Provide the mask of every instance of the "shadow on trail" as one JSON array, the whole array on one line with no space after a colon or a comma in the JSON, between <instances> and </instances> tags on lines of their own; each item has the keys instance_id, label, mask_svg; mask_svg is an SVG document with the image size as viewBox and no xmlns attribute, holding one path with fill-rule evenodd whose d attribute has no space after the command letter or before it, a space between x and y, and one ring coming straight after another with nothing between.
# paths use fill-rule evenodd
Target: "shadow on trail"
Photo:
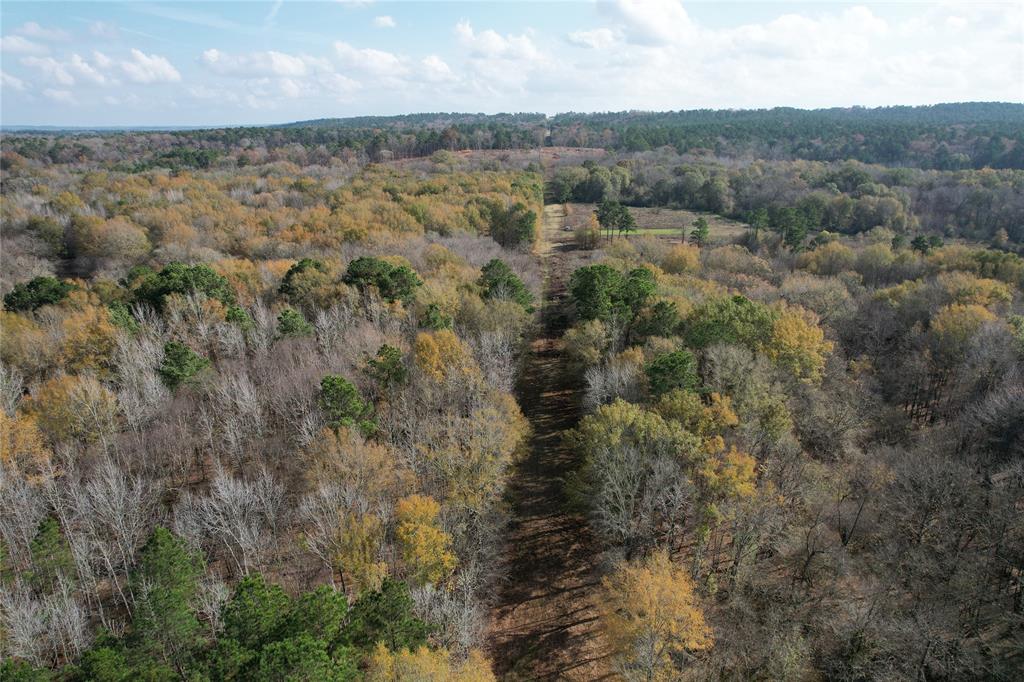
<instances>
[{"instance_id":1,"label":"shadow on trail","mask_svg":"<svg viewBox=\"0 0 1024 682\"><path fill-rule=\"evenodd\" d=\"M533 428L528 456L515 467L507 492L513 514L504 561L507 578L492 612L489 651L499 678L510 680L562 679L591 680L608 677L603 652L596 628L597 615L592 598L598 584L593 569L598 546L583 515L569 508L564 488L565 477L580 465L573 452L564 445L562 432L575 426L579 417L579 381L566 369L561 338L570 320L566 289L575 254L560 226L559 206L545 208L545 235L553 247L543 256L547 275L545 302L541 315L541 330L531 345L531 351L518 386L518 401Z\"/></svg>"}]
</instances>

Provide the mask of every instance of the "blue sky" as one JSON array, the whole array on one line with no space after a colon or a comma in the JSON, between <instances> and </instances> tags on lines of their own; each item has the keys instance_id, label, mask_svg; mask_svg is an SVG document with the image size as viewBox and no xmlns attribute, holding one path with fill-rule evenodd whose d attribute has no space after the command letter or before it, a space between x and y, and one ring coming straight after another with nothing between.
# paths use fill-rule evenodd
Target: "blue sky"
<instances>
[{"instance_id":1,"label":"blue sky","mask_svg":"<svg viewBox=\"0 0 1024 682\"><path fill-rule=\"evenodd\" d=\"M902 2L898 3L684 2L677 0L610 0L606 2L313 2L286 0L282 2L3 2L0 6L0 124L9 125L203 125L272 123L323 117L439 111L566 111L912 104L975 100L1024 101L1024 2Z\"/></svg>"}]
</instances>

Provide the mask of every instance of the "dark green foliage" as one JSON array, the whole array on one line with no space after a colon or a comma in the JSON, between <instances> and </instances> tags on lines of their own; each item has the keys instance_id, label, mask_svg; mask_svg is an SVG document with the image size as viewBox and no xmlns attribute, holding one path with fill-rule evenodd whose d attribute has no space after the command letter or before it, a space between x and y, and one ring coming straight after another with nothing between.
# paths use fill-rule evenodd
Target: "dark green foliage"
<instances>
[{"instance_id":1,"label":"dark green foliage","mask_svg":"<svg viewBox=\"0 0 1024 682\"><path fill-rule=\"evenodd\" d=\"M629 272L624 282L621 294L622 301L631 313L635 314L644 306L646 302L655 291L657 286L656 279L652 271L644 267L638 267Z\"/></svg>"},{"instance_id":2,"label":"dark green foliage","mask_svg":"<svg viewBox=\"0 0 1024 682\"><path fill-rule=\"evenodd\" d=\"M797 207L773 207L769 210L770 226L782 235L784 243L792 250L800 250L810 227L810 217Z\"/></svg>"},{"instance_id":3,"label":"dark green foliage","mask_svg":"<svg viewBox=\"0 0 1024 682\"><path fill-rule=\"evenodd\" d=\"M166 385L171 389L175 389L182 384L188 382L199 372L209 366L210 361L198 354L185 344L175 341L171 341L164 345L164 357L157 371Z\"/></svg>"},{"instance_id":4,"label":"dark green foliage","mask_svg":"<svg viewBox=\"0 0 1024 682\"><path fill-rule=\"evenodd\" d=\"M130 682L136 678L136 671L129 662L121 644L108 635L103 635L95 642L90 650L84 652L77 666L77 672L70 675L71 679L93 682Z\"/></svg>"},{"instance_id":5,"label":"dark green foliage","mask_svg":"<svg viewBox=\"0 0 1024 682\"><path fill-rule=\"evenodd\" d=\"M321 282L327 272L327 268L321 261L309 258L303 258L289 268L279 287L279 294L285 297L294 304L299 304L305 301L310 289Z\"/></svg>"},{"instance_id":6,"label":"dark green foliage","mask_svg":"<svg viewBox=\"0 0 1024 682\"><path fill-rule=\"evenodd\" d=\"M385 578L379 590L365 594L350 608L350 643L361 650L368 650L381 641L390 649L395 650L405 647L413 649L425 643L431 627L413 615L413 604L408 587L405 583Z\"/></svg>"},{"instance_id":7,"label":"dark green foliage","mask_svg":"<svg viewBox=\"0 0 1024 682\"><path fill-rule=\"evenodd\" d=\"M616 201L604 200L599 205L596 211L598 221L602 228L609 232L609 236L613 229L620 235L624 232L632 231L636 229L636 223L634 218L627 208Z\"/></svg>"},{"instance_id":8,"label":"dark green foliage","mask_svg":"<svg viewBox=\"0 0 1024 682\"><path fill-rule=\"evenodd\" d=\"M227 279L217 273L207 265L199 264L190 266L176 261L166 266L157 274L146 268L141 268L130 271L127 280L135 290L138 300L147 302L159 309L163 307L167 296L173 294L187 295L193 293L201 293L212 299L218 300L226 305L234 304L236 299L235 293Z\"/></svg>"},{"instance_id":9,"label":"dark green foliage","mask_svg":"<svg viewBox=\"0 0 1024 682\"><path fill-rule=\"evenodd\" d=\"M376 424L371 420L372 406L360 396L358 389L350 382L341 376L329 375L322 379L318 402L328 421L328 425L335 429L343 427L357 427L365 434L372 434L376 429Z\"/></svg>"},{"instance_id":10,"label":"dark green foliage","mask_svg":"<svg viewBox=\"0 0 1024 682\"><path fill-rule=\"evenodd\" d=\"M267 644L280 638L288 616L292 601L279 586L267 583L261 574L253 574L245 577L239 582L231 599L225 605L222 612L223 636L237 642L244 648L257 651Z\"/></svg>"},{"instance_id":11,"label":"dark green foliage","mask_svg":"<svg viewBox=\"0 0 1024 682\"><path fill-rule=\"evenodd\" d=\"M513 248L525 244L532 244L536 237L537 214L521 202L516 202L507 208L494 203L490 208L490 236L500 245L507 248Z\"/></svg>"},{"instance_id":12,"label":"dark green foliage","mask_svg":"<svg viewBox=\"0 0 1024 682\"><path fill-rule=\"evenodd\" d=\"M29 581L33 588L42 593L48 593L52 591L60 577L70 581L74 579L76 574L74 560L69 546L61 531L57 518L47 517L40 525L36 535L30 544L32 566Z\"/></svg>"},{"instance_id":13,"label":"dark green foliage","mask_svg":"<svg viewBox=\"0 0 1024 682\"><path fill-rule=\"evenodd\" d=\"M248 311L243 307L236 305L232 305L227 308L225 318L228 322L238 325L244 331L251 331L255 326L254 322Z\"/></svg>"},{"instance_id":14,"label":"dark green foliage","mask_svg":"<svg viewBox=\"0 0 1024 682\"><path fill-rule=\"evenodd\" d=\"M376 287L382 297L389 301L400 300L404 302L411 300L416 288L423 284L414 271L406 266L394 266L383 260L371 257L360 257L350 262L345 275L343 281L364 291L369 287Z\"/></svg>"},{"instance_id":15,"label":"dark green foliage","mask_svg":"<svg viewBox=\"0 0 1024 682\"><path fill-rule=\"evenodd\" d=\"M277 320L277 331L279 336L284 337L295 337L306 336L313 333L314 329L312 325L308 323L302 313L295 309L290 307L285 307L279 314Z\"/></svg>"},{"instance_id":16,"label":"dark green foliage","mask_svg":"<svg viewBox=\"0 0 1024 682\"><path fill-rule=\"evenodd\" d=\"M42 668L37 668L25 661L7 657L0 665L0 679L4 682L49 682L54 679L54 674L49 670Z\"/></svg>"},{"instance_id":17,"label":"dark green foliage","mask_svg":"<svg viewBox=\"0 0 1024 682\"><path fill-rule=\"evenodd\" d=\"M699 246L704 246L707 242L709 235L709 226L707 220L701 215L693 224L693 229L690 234L691 241Z\"/></svg>"},{"instance_id":18,"label":"dark green foliage","mask_svg":"<svg viewBox=\"0 0 1024 682\"><path fill-rule=\"evenodd\" d=\"M765 306L754 302L740 295L729 298L719 299L703 304L691 312L685 325L686 330L685 337L687 345L697 348L703 348L716 343L736 343L745 345L753 349L760 347L769 339L776 315Z\"/></svg>"},{"instance_id":19,"label":"dark green foliage","mask_svg":"<svg viewBox=\"0 0 1024 682\"><path fill-rule=\"evenodd\" d=\"M161 154L150 161L139 163L139 171L155 167L165 167L174 170L186 168L209 169L220 155L219 151L208 149L201 149L182 147Z\"/></svg>"},{"instance_id":20,"label":"dark green foliage","mask_svg":"<svg viewBox=\"0 0 1024 682\"><path fill-rule=\"evenodd\" d=\"M753 230L756 237L760 232L760 231L769 227L769 217L767 209L764 207L760 207L750 212L746 220Z\"/></svg>"},{"instance_id":21,"label":"dark green foliage","mask_svg":"<svg viewBox=\"0 0 1024 682\"><path fill-rule=\"evenodd\" d=\"M943 247L943 240L936 235L924 235L922 234L915 237L911 242L911 248L926 256L932 249Z\"/></svg>"},{"instance_id":22,"label":"dark green foliage","mask_svg":"<svg viewBox=\"0 0 1024 682\"><path fill-rule=\"evenodd\" d=\"M452 328L452 321L451 317L444 314L436 303L429 303L426 307L420 321L420 326L433 330L448 329Z\"/></svg>"},{"instance_id":23,"label":"dark green foliage","mask_svg":"<svg viewBox=\"0 0 1024 682\"><path fill-rule=\"evenodd\" d=\"M376 356L368 361L368 372L382 389L388 389L406 382L408 375L408 371L404 364L401 351L397 348L384 344L378 350Z\"/></svg>"},{"instance_id":24,"label":"dark green foliage","mask_svg":"<svg viewBox=\"0 0 1024 682\"><path fill-rule=\"evenodd\" d=\"M640 310L655 289L654 274L645 268L636 268L626 276L606 265L600 265L580 267L572 275L570 281L570 292L575 302L578 317L585 320L598 319L606 322L617 321L628 321Z\"/></svg>"},{"instance_id":25,"label":"dark green foliage","mask_svg":"<svg viewBox=\"0 0 1024 682\"><path fill-rule=\"evenodd\" d=\"M647 376L651 395L656 398L674 389L693 390L698 385L698 378L696 360L688 350L681 349L676 351L660 355L644 366L644 371Z\"/></svg>"},{"instance_id":26,"label":"dark green foliage","mask_svg":"<svg viewBox=\"0 0 1024 682\"><path fill-rule=\"evenodd\" d=\"M334 658L329 654L326 643L307 634L302 635L269 644L262 650L256 672L252 679L262 682L286 682L323 681L328 682L358 679L359 673L354 655L342 655Z\"/></svg>"},{"instance_id":27,"label":"dark green foliage","mask_svg":"<svg viewBox=\"0 0 1024 682\"><path fill-rule=\"evenodd\" d=\"M207 668L211 678L215 680L247 680L251 674L251 670L258 662L258 653L241 645L238 641L227 636L221 636L207 656Z\"/></svg>"},{"instance_id":28,"label":"dark green foliage","mask_svg":"<svg viewBox=\"0 0 1024 682\"><path fill-rule=\"evenodd\" d=\"M633 329L635 335L642 338L654 336L659 337L670 337L676 335L682 321L675 303L671 301L661 300L643 310L636 322Z\"/></svg>"},{"instance_id":29,"label":"dark green foliage","mask_svg":"<svg viewBox=\"0 0 1024 682\"><path fill-rule=\"evenodd\" d=\"M121 301L115 301L107 305L111 322L117 327L131 333L138 332L139 326L128 305Z\"/></svg>"},{"instance_id":30,"label":"dark green foliage","mask_svg":"<svg viewBox=\"0 0 1024 682\"><path fill-rule=\"evenodd\" d=\"M382 291L384 296L387 300L399 300L406 302L411 300L417 287L421 286L422 282L414 271L406 266L398 266L391 271L388 286Z\"/></svg>"},{"instance_id":31,"label":"dark green foliage","mask_svg":"<svg viewBox=\"0 0 1024 682\"><path fill-rule=\"evenodd\" d=\"M285 629L289 636L296 636L306 633L331 645L339 645L347 640L347 629L349 606L345 594L328 586L321 586L295 599Z\"/></svg>"},{"instance_id":32,"label":"dark green foliage","mask_svg":"<svg viewBox=\"0 0 1024 682\"><path fill-rule=\"evenodd\" d=\"M624 278L620 272L605 264L581 267L573 272L570 281L570 291L575 303L577 316L585 320L597 319L604 320L612 318L617 311L616 304L624 284Z\"/></svg>"},{"instance_id":33,"label":"dark green foliage","mask_svg":"<svg viewBox=\"0 0 1024 682\"><path fill-rule=\"evenodd\" d=\"M477 283L482 288L482 298L487 299L500 299L511 300L521 305L528 310L532 311L533 296L520 279L505 262L499 259L491 259L481 270L481 275Z\"/></svg>"},{"instance_id":34,"label":"dark green foliage","mask_svg":"<svg viewBox=\"0 0 1024 682\"><path fill-rule=\"evenodd\" d=\"M201 556L189 550L183 541L164 528L158 526L141 550L138 563L131 577L131 588L136 600L129 640L136 652L145 654L162 663L179 670L190 660L195 650L202 642L201 627L192 607L205 567Z\"/></svg>"},{"instance_id":35,"label":"dark green foliage","mask_svg":"<svg viewBox=\"0 0 1024 682\"><path fill-rule=\"evenodd\" d=\"M355 679L357 658L348 646L349 634L348 603L344 594L323 585L292 600L277 585L267 584L261 575L251 575L240 581L231 600L225 605L222 616L224 625L222 636L210 657L210 670L214 679L307 680L325 680Z\"/></svg>"},{"instance_id":36,"label":"dark green foliage","mask_svg":"<svg viewBox=\"0 0 1024 682\"><path fill-rule=\"evenodd\" d=\"M53 277L43 276L34 278L26 283L24 282L16 284L12 290L4 296L4 308L9 311L28 311L35 310L44 305L55 304L62 300L74 289L74 285L64 283Z\"/></svg>"}]
</instances>

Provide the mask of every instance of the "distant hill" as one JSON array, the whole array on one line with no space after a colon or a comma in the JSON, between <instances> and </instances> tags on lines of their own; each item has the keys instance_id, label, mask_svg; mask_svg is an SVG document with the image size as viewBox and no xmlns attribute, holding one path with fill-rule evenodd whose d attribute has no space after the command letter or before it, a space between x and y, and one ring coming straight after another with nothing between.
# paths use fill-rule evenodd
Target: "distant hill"
<instances>
[{"instance_id":1,"label":"distant hill","mask_svg":"<svg viewBox=\"0 0 1024 682\"><path fill-rule=\"evenodd\" d=\"M118 131L130 133L116 144L139 144L153 153L144 163L152 165L204 163L214 154L225 154L244 146L262 146L269 150L296 144L322 155L353 153L372 161L425 157L439 150L508 150L553 147L597 148L630 153L670 147L678 153L726 158L804 159L818 161L856 160L867 163L948 170L990 167L1024 169L1024 103L969 102L921 106L861 107L814 109L781 108L748 110L629 111L586 113L567 112L550 116L540 113L503 113L495 114L444 112L307 120L268 126L236 126L213 128L32 129L9 132L10 148L31 159L44 155L58 159L77 154L89 155L88 149L71 149L56 140L65 136L118 136ZM31 138L48 138L55 141L51 147Z\"/></svg>"},{"instance_id":2,"label":"distant hill","mask_svg":"<svg viewBox=\"0 0 1024 682\"><path fill-rule=\"evenodd\" d=\"M499 123L505 125L528 125L543 124L547 119L547 115L540 113L502 113L496 114L443 112L386 116L366 116L342 118L327 118L285 123L275 127L328 127L351 128L393 128L407 127L440 128L458 125L469 125L485 123Z\"/></svg>"},{"instance_id":3,"label":"distant hill","mask_svg":"<svg viewBox=\"0 0 1024 682\"><path fill-rule=\"evenodd\" d=\"M738 122L801 121L815 120L839 122L869 121L894 123L931 124L1015 123L1024 126L1024 103L982 102L967 102L916 106L856 107L811 109L780 107L768 109L701 109L657 112L636 110L612 112L563 112L550 117L540 113L503 113L495 114L446 112L424 113L390 116L369 116L314 119L287 123L272 127L398 128L407 127L441 128L449 126L487 124L518 125L558 125L573 122L615 125L677 125Z\"/></svg>"}]
</instances>

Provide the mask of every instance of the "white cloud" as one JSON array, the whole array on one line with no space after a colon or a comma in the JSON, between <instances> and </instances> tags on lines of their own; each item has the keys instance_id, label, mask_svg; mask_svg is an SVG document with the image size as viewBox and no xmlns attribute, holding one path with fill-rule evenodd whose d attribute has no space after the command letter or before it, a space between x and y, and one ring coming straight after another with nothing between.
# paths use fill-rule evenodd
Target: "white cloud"
<instances>
[{"instance_id":1,"label":"white cloud","mask_svg":"<svg viewBox=\"0 0 1024 682\"><path fill-rule=\"evenodd\" d=\"M392 53L371 48L356 48L349 44L342 41L337 41L333 44L336 56L344 67L382 77L398 78L407 75L408 69L404 59Z\"/></svg>"},{"instance_id":2,"label":"white cloud","mask_svg":"<svg viewBox=\"0 0 1024 682\"><path fill-rule=\"evenodd\" d=\"M98 85L103 85L107 84L108 80L106 76L100 72L77 54L73 54L68 65L69 70L88 81Z\"/></svg>"},{"instance_id":3,"label":"white cloud","mask_svg":"<svg viewBox=\"0 0 1024 682\"><path fill-rule=\"evenodd\" d=\"M4 72L0 70L0 86L19 91L25 90L25 83L20 79Z\"/></svg>"},{"instance_id":4,"label":"white cloud","mask_svg":"<svg viewBox=\"0 0 1024 682\"><path fill-rule=\"evenodd\" d=\"M66 65L58 61L51 57L40 57L31 56L21 58L20 62L23 65L38 70L48 80L64 86L70 86L75 84L75 80L69 71Z\"/></svg>"},{"instance_id":5,"label":"white cloud","mask_svg":"<svg viewBox=\"0 0 1024 682\"><path fill-rule=\"evenodd\" d=\"M19 28L15 30L16 33L34 39L46 41L65 41L70 39L70 34L66 31L56 28L46 28L35 22L27 22Z\"/></svg>"},{"instance_id":6,"label":"white cloud","mask_svg":"<svg viewBox=\"0 0 1024 682\"><path fill-rule=\"evenodd\" d=\"M337 98L343 98L362 88L362 84L357 81L340 74L334 73L323 74L317 78L317 83L320 88L330 93Z\"/></svg>"},{"instance_id":7,"label":"white cloud","mask_svg":"<svg viewBox=\"0 0 1024 682\"><path fill-rule=\"evenodd\" d=\"M148 55L134 47L131 51L131 60L121 61L120 67L132 82L143 84L178 82L181 80L181 75L173 65L164 57L154 54Z\"/></svg>"},{"instance_id":8,"label":"white cloud","mask_svg":"<svg viewBox=\"0 0 1024 682\"><path fill-rule=\"evenodd\" d=\"M436 55L429 55L420 61L424 78L430 82L441 82L454 80L455 76L448 64Z\"/></svg>"},{"instance_id":9,"label":"white cloud","mask_svg":"<svg viewBox=\"0 0 1024 682\"><path fill-rule=\"evenodd\" d=\"M47 88L43 90L43 95L47 98L57 103L64 104L73 105L77 103L73 93L67 90Z\"/></svg>"},{"instance_id":10,"label":"white cloud","mask_svg":"<svg viewBox=\"0 0 1024 682\"><path fill-rule=\"evenodd\" d=\"M0 51L14 54L43 55L49 53L49 48L46 46L16 35L0 36Z\"/></svg>"},{"instance_id":11,"label":"white cloud","mask_svg":"<svg viewBox=\"0 0 1024 682\"><path fill-rule=\"evenodd\" d=\"M479 97L489 98L492 103L497 96L508 96L512 101L509 106L518 110L525 106L519 100L530 91L529 82L536 77L546 68L558 68L548 62L528 34L501 34L492 29L478 31L466 20L457 23L454 30L459 44L469 52L463 82L468 91Z\"/></svg>"},{"instance_id":12,"label":"white cloud","mask_svg":"<svg viewBox=\"0 0 1024 682\"><path fill-rule=\"evenodd\" d=\"M373 21L373 25L378 28L395 28L397 25L395 21L392 17L387 15L375 17Z\"/></svg>"},{"instance_id":13,"label":"white cloud","mask_svg":"<svg viewBox=\"0 0 1024 682\"><path fill-rule=\"evenodd\" d=\"M278 82L281 91L284 96L288 98L297 98L302 94L304 89L302 84L298 81L288 78L281 78Z\"/></svg>"},{"instance_id":14,"label":"white cloud","mask_svg":"<svg viewBox=\"0 0 1024 682\"><path fill-rule=\"evenodd\" d=\"M631 42L644 45L664 45L692 39L695 31L695 26L679 0L617 0L612 10L622 19Z\"/></svg>"},{"instance_id":15,"label":"white cloud","mask_svg":"<svg viewBox=\"0 0 1024 682\"><path fill-rule=\"evenodd\" d=\"M92 64L77 53L73 53L67 61L59 61L51 57L38 57L32 56L20 58L20 63L25 66L39 71L45 79L63 86L71 86L81 82L103 86L118 83L108 73L115 64L114 60L99 52L94 52Z\"/></svg>"},{"instance_id":16,"label":"white cloud","mask_svg":"<svg viewBox=\"0 0 1024 682\"><path fill-rule=\"evenodd\" d=\"M725 26L704 26L688 16L679 1L621 0L614 5L601 6L609 24L600 28L568 32L569 43L592 48L614 41L614 50L587 52L585 57L548 60L546 68L533 71L525 85L528 92L549 94L552 107L679 109L697 107L819 106L905 104L965 100L1021 100L1024 96L1024 51L1018 30L1024 23L1024 4L940 3L901 18L863 6L792 11L762 22Z\"/></svg>"},{"instance_id":17,"label":"white cloud","mask_svg":"<svg viewBox=\"0 0 1024 682\"><path fill-rule=\"evenodd\" d=\"M582 47L593 49L604 49L610 47L616 43L618 39L615 31L608 28L599 28L592 30L582 30L570 32L567 37L570 43Z\"/></svg>"},{"instance_id":18,"label":"white cloud","mask_svg":"<svg viewBox=\"0 0 1024 682\"><path fill-rule=\"evenodd\" d=\"M1024 3L935 3L894 10L885 5L784 5L777 15L767 14L763 5L756 21L736 19L703 24L675 0L614 0L597 4L597 22L510 32L501 25L477 26L465 20L419 49L420 42L388 52L381 44L337 42L316 56L281 51L276 32L251 33L254 52L207 50L199 55L195 78L186 78L183 106L197 122L220 106L276 110L274 117L427 110L586 110L724 107L873 105L964 100L1024 100L1024 57L1020 29L1024 22ZM95 23L74 36L83 44L51 42L55 28L25 25L0 40L4 55L3 89L13 103L5 111L30 108L32 97L12 97L19 88L34 95L38 108L60 110L49 102L76 100L85 105L102 105L104 95L124 103L137 96L141 110L156 111L158 91L135 84L181 82L184 76L164 57L149 53L158 43L144 42L135 52L112 40L103 47L97 39L117 36L116 26ZM382 8L366 11L357 22L388 28ZM202 23L242 31L215 16ZM238 120L263 120L246 114ZM163 114L170 98L158 105Z\"/></svg>"},{"instance_id":19,"label":"white cloud","mask_svg":"<svg viewBox=\"0 0 1024 682\"><path fill-rule=\"evenodd\" d=\"M464 46L470 49L474 56L486 58L521 59L530 60L538 58L540 53L528 35L502 35L491 29L478 32L474 30L470 22L463 20L456 24L455 31L459 42Z\"/></svg>"},{"instance_id":20,"label":"white cloud","mask_svg":"<svg viewBox=\"0 0 1024 682\"><path fill-rule=\"evenodd\" d=\"M114 64L114 60L113 60L103 53L98 51L93 51L93 60L96 64L98 68L105 70L110 69Z\"/></svg>"},{"instance_id":21,"label":"white cloud","mask_svg":"<svg viewBox=\"0 0 1024 682\"><path fill-rule=\"evenodd\" d=\"M317 70L330 70L330 62L302 55L298 56L276 51L255 52L241 55L230 55L215 49L208 49L201 54L200 63L215 73L226 76L245 77L301 77Z\"/></svg>"}]
</instances>

